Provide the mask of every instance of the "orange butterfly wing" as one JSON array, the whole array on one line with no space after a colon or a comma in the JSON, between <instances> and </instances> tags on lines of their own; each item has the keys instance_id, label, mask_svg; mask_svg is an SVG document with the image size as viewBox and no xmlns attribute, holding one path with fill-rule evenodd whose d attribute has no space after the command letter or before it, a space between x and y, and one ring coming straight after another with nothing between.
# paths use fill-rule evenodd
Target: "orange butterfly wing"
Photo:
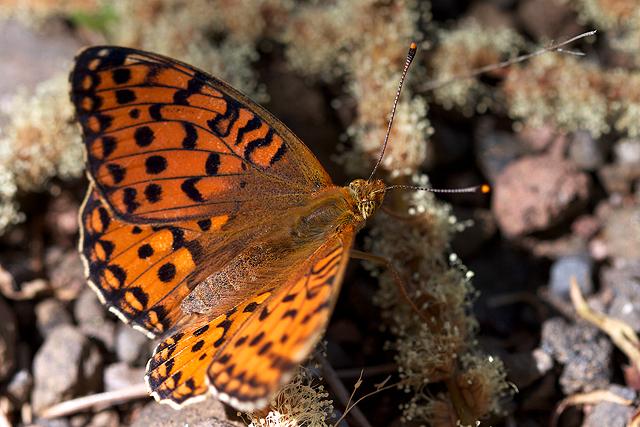
<instances>
[{"instance_id":1,"label":"orange butterfly wing","mask_svg":"<svg viewBox=\"0 0 640 427\"><path fill-rule=\"evenodd\" d=\"M209 318L205 316L162 342L157 348L147 366L146 380L156 399L176 407L198 399L209 389L220 399L243 411L249 411L264 407L280 385L289 380L295 367L305 359L320 337L328 321L340 288L355 230L348 227L318 248L301 264L293 266L287 275L283 275L269 284L269 289L220 316ZM201 363L209 359L210 364Z\"/></svg>"},{"instance_id":2,"label":"orange butterfly wing","mask_svg":"<svg viewBox=\"0 0 640 427\"><path fill-rule=\"evenodd\" d=\"M234 210L264 209L269 204L281 206L298 203L297 195L311 193L332 184L330 178L308 148L285 126L268 112L225 83L184 63L155 54L122 47L99 46L86 49L79 54L70 77L72 101L76 107L78 119L82 126L87 150L88 173L98 193L118 218L134 223L156 223L222 215ZM256 203L255 194L260 194L262 199Z\"/></svg>"}]
</instances>

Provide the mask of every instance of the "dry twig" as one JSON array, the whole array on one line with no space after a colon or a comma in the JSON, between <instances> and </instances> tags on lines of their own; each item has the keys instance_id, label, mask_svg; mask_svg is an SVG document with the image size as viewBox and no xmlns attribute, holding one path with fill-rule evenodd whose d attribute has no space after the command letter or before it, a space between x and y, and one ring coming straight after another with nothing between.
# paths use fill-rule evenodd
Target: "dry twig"
<instances>
[{"instance_id":1,"label":"dry twig","mask_svg":"<svg viewBox=\"0 0 640 427\"><path fill-rule=\"evenodd\" d=\"M550 424L551 427L556 427L559 418L566 408L572 406L590 404L596 404L602 402L609 402L627 406L631 405L633 401L624 398L608 390L598 390L590 392L572 395L564 399L559 403L554 411Z\"/></svg>"},{"instance_id":2,"label":"dry twig","mask_svg":"<svg viewBox=\"0 0 640 427\"><path fill-rule=\"evenodd\" d=\"M523 62L533 57L549 52L553 51L566 54L577 55L583 55L583 52L569 51L561 48L580 39L597 34L595 29L573 37L565 41L553 44L530 53L497 63L478 68L467 73L464 73L444 79L428 82L418 88L422 91L430 91L435 90L461 80L473 78L485 73L508 67L517 63Z\"/></svg>"},{"instance_id":3,"label":"dry twig","mask_svg":"<svg viewBox=\"0 0 640 427\"><path fill-rule=\"evenodd\" d=\"M43 418L48 419L60 417L72 414L96 407L104 408L137 399L149 397L148 389L144 383L140 383L124 388L109 392L99 393L70 400L57 404L46 409L39 415Z\"/></svg>"}]
</instances>

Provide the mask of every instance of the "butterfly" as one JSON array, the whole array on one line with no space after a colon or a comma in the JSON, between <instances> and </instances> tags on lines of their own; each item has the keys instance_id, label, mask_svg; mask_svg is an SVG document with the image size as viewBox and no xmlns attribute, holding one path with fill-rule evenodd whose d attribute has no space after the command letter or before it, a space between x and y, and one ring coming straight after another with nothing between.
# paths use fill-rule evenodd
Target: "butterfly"
<instances>
[{"instance_id":1,"label":"butterfly","mask_svg":"<svg viewBox=\"0 0 640 427\"><path fill-rule=\"evenodd\" d=\"M205 397L208 393L244 412L264 408L280 386L289 380L297 365L306 359L324 331L337 298L355 235L383 202L386 187L381 180L358 179L343 187L335 185L311 151L277 118L226 83L185 63L149 52L116 46L88 47L77 56L70 76L71 96L84 137L89 188L79 215L81 233L79 249L86 268L87 281L110 311L151 338L162 337L147 365L145 380L154 399L177 408Z\"/></svg>"}]
</instances>

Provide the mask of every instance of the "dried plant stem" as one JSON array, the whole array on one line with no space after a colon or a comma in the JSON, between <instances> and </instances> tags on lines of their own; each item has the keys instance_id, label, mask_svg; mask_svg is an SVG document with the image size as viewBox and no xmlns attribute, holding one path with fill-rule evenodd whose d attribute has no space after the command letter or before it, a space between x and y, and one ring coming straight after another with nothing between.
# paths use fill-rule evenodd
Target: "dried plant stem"
<instances>
[{"instance_id":1,"label":"dried plant stem","mask_svg":"<svg viewBox=\"0 0 640 427\"><path fill-rule=\"evenodd\" d=\"M622 321L607 316L591 309L586 302L580 290L579 286L575 277L571 277L571 281L570 296L577 313L581 317L594 325L607 334L618 348L626 355L633 366L640 372L640 341L636 333L629 325Z\"/></svg>"},{"instance_id":2,"label":"dried plant stem","mask_svg":"<svg viewBox=\"0 0 640 427\"><path fill-rule=\"evenodd\" d=\"M47 419L55 418L72 414L98 406L102 408L107 407L137 399L149 397L148 389L144 383L140 383L124 388L113 391L95 394L66 401L48 408L40 414L41 417Z\"/></svg>"},{"instance_id":3,"label":"dried plant stem","mask_svg":"<svg viewBox=\"0 0 640 427\"><path fill-rule=\"evenodd\" d=\"M472 70L467 73L464 73L447 78L425 83L418 89L425 92L435 90L453 83L457 81L476 77L482 74L511 66L517 63L523 62L531 58L548 52L555 51L561 53L576 55L582 55L579 52L563 50L562 47L572 43L580 39L596 34L597 30L592 30L573 37L565 41L553 44L530 53L506 60L499 63L489 65Z\"/></svg>"},{"instance_id":4,"label":"dried plant stem","mask_svg":"<svg viewBox=\"0 0 640 427\"><path fill-rule=\"evenodd\" d=\"M455 380L455 371L445 382L450 398L452 404L458 417L458 421L460 425L467 426L475 425L477 420L468 406L460 389Z\"/></svg>"},{"instance_id":5,"label":"dried plant stem","mask_svg":"<svg viewBox=\"0 0 640 427\"><path fill-rule=\"evenodd\" d=\"M400 272L394 267L391 261L383 257L357 250L352 249L350 255L353 258L368 261L380 265L388 270L392 275L395 283L403 297L415 313L427 324L429 324L429 320L425 315L420 308L416 306L414 299L410 296L406 286L406 283L401 276Z\"/></svg>"},{"instance_id":6,"label":"dried plant stem","mask_svg":"<svg viewBox=\"0 0 640 427\"><path fill-rule=\"evenodd\" d=\"M357 409L356 406L363 400L376 394L389 389L394 388L401 386L407 382L401 381L388 385L384 385L388 379L384 381L381 384L377 385L375 390L364 395L351 404L350 406L346 408L343 414L336 422L333 427L337 427L344 418L352 411Z\"/></svg>"},{"instance_id":7,"label":"dried plant stem","mask_svg":"<svg viewBox=\"0 0 640 427\"><path fill-rule=\"evenodd\" d=\"M602 402L608 402L615 403L620 405L629 406L634 402L624 398L608 390L597 390L591 392L572 395L564 399L559 403L554 411L550 424L551 427L557 426L558 419L567 407L571 406L589 404L594 404Z\"/></svg>"},{"instance_id":8,"label":"dried plant stem","mask_svg":"<svg viewBox=\"0 0 640 427\"><path fill-rule=\"evenodd\" d=\"M372 427L368 420L358 408L351 406L351 401L355 392L355 387L351 396L333 368L325 357L319 354L317 358L320 362L322 366L324 379L325 379L333 391L345 408L343 416L346 415L348 409L351 407L351 415L358 424L363 427Z\"/></svg>"}]
</instances>

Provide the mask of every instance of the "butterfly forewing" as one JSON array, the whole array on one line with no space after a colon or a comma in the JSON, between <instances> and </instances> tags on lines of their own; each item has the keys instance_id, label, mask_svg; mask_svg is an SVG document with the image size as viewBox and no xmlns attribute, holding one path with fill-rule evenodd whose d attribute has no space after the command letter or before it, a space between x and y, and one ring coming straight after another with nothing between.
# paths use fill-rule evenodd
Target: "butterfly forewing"
<instances>
[{"instance_id":1,"label":"butterfly forewing","mask_svg":"<svg viewBox=\"0 0 640 427\"><path fill-rule=\"evenodd\" d=\"M274 205L281 207L298 203L300 194L309 193L331 184L329 177L310 151L277 119L246 97L216 78L185 64L162 56L127 48L100 46L86 49L76 58L76 65L70 77L72 88L71 95L85 136L88 170L98 192L119 218L136 223L152 223L176 221L220 215L248 204L245 210ZM252 204L256 194L261 195L261 205Z\"/></svg>"},{"instance_id":2,"label":"butterfly forewing","mask_svg":"<svg viewBox=\"0 0 640 427\"><path fill-rule=\"evenodd\" d=\"M291 268L288 274L274 279L268 289L224 314L211 319L204 318L163 341L156 350L147 367L147 381L157 399L175 406L179 406L205 392L208 386L215 395L239 409L248 411L263 407L281 384L289 379L295 367L306 358L326 326L340 286L354 233L354 229L347 229L315 250L305 262ZM205 359L211 362L205 365L197 362Z\"/></svg>"}]
</instances>

